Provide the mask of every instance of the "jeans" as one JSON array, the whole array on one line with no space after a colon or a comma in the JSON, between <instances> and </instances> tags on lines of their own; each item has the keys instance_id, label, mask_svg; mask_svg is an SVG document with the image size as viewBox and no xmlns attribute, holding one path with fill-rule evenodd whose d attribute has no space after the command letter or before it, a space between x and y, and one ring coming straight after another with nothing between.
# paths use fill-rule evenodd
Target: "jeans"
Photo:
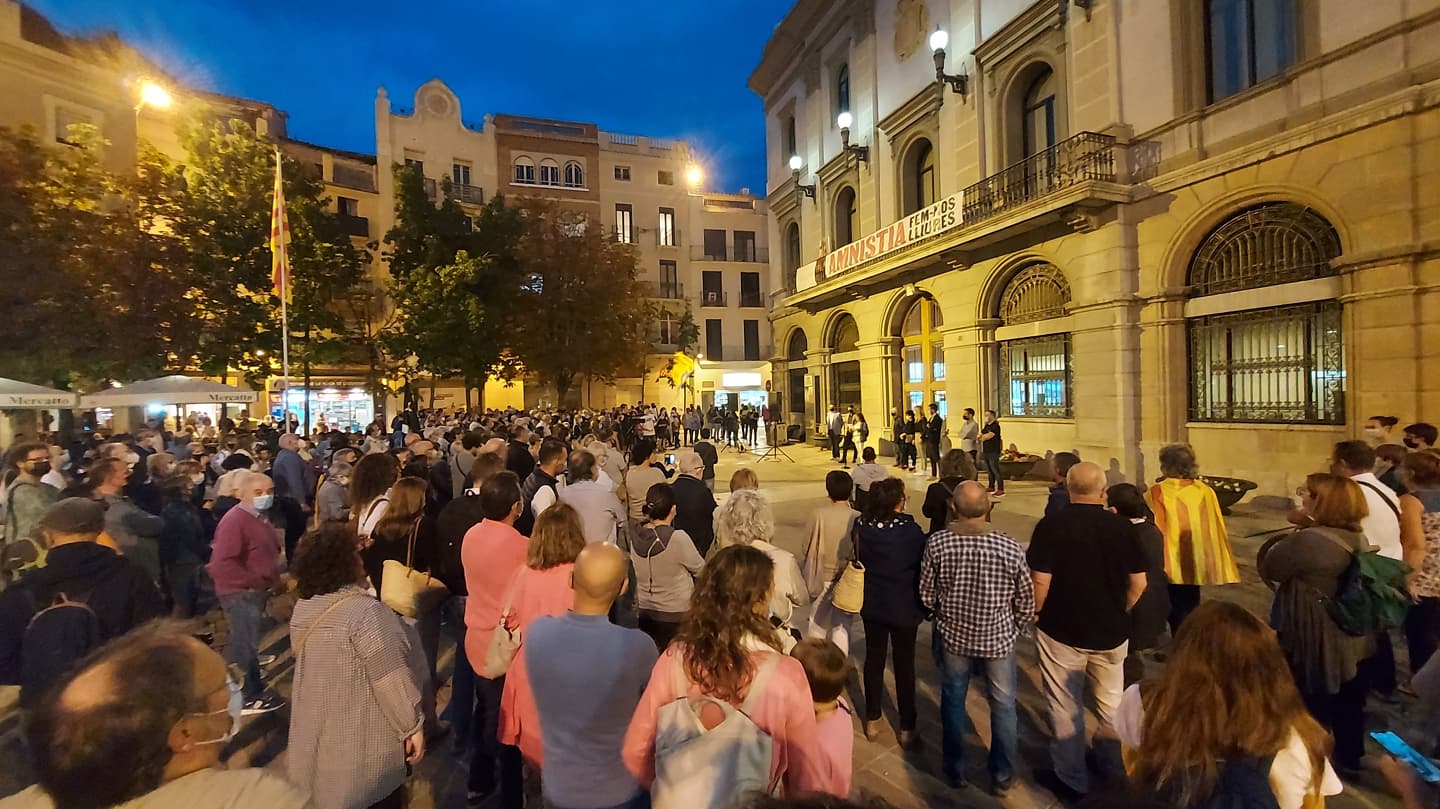
<instances>
[{"instance_id":1,"label":"jeans","mask_svg":"<svg viewBox=\"0 0 1440 809\"><path fill-rule=\"evenodd\" d=\"M999 453L984 452L983 456L984 460L984 465L988 475L988 486L996 491L1000 492L1004 492L1004 480L1000 468Z\"/></svg>"},{"instance_id":2,"label":"jeans","mask_svg":"<svg viewBox=\"0 0 1440 809\"><path fill-rule=\"evenodd\" d=\"M829 431L829 438L833 460L838 460L840 456L840 433L833 431Z\"/></svg>"},{"instance_id":3,"label":"jeans","mask_svg":"<svg viewBox=\"0 0 1440 809\"><path fill-rule=\"evenodd\" d=\"M1013 652L1005 658L990 659L953 654L946 650L939 631L933 633L935 660L941 674L941 716L943 727L943 767L945 775L952 780L965 780L963 756L965 739L972 729L966 710L966 701L971 675L982 675L988 683L988 699L991 723L991 738L988 767L993 783L1005 783L1013 779L1015 763L1018 759L1018 718L1015 701L1017 676L1016 661Z\"/></svg>"},{"instance_id":4,"label":"jeans","mask_svg":"<svg viewBox=\"0 0 1440 809\"><path fill-rule=\"evenodd\" d=\"M490 794L497 786L496 770L498 765L498 784L500 791L502 809L520 809L523 805L523 770L521 753L517 747L501 744L498 739L499 710L505 681L504 676L492 679L476 677L476 702L474 714L474 727L477 731L477 743L472 754L467 786L469 793Z\"/></svg>"},{"instance_id":5,"label":"jeans","mask_svg":"<svg viewBox=\"0 0 1440 809\"><path fill-rule=\"evenodd\" d=\"M843 440L840 452L840 457L842 464L849 463L853 459L857 463L859 458L859 451L852 435L846 435Z\"/></svg>"},{"instance_id":6,"label":"jeans","mask_svg":"<svg viewBox=\"0 0 1440 809\"><path fill-rule=\"evenodd\" d=\"M896 686L896 699L900 720L900 731L913 731L916 726L916 712L915 697L916 687L915 664L917 626L894 626L862 617L865 634L866 654L863 673L865 701L865 717L868 722L881 719L884 690L884 672L888 647L894 648L894 675Z\"/></svg>"},{"instance_id":7,"label":"jeans","mask_svg":"<svg viewBox=\"0 0 1440 809\"><path fill-rule=\"evenodd\" d=\"M264 691L264 685L258 660L258 648L261 632L261 622L268 596L265 590L251 590L219 596L219 600L228 624L229 635L225 655L227 662L235 665L245 674L245 681L242 685L243 697L248 701L261 697Z\"/></svg>"},{"instance_id":8,"label":"jeans","mask_svg":"<svg viewBox=\"0 0 1440 809\"><path fill-rule=\"evenodd\" d=\"M1037 643L1045 695L1050 706L1053 734L1050 746L1055 773L1066 785L1080 793L1088 792L1083 692L1088 682L1094 698L1101 731L1115 739L1114 725L1123 689L1123 664L1128 652L1128 641L1110 650L1085 650L1066 645L1037 630ZM1114 772L1122 772L1123 768L1116 759L1110 769ZM1118 743L1115 752L1118 760Z\"/></svg>"},{"instance_id":9,"label":"jeans","mask_svg":"<svg viewBox=\"0 0 1440 809\"><path fill-rule=\"evenodd\" d=\"M855 615L835 609L831 595L834 583L830 582L814 602L809 626L807 630L807 637L828 639L834 643L849 657L850 653L849 638Z\"/></svg>"},{"instance_id":10,"label":"jeans","mask_svg":"<svg viewBox=\"0 0 1440 809\"><path fill-rule=\"evenodd\" d=\"M680 622L663 620L641 611L637 618L638 628L653 640L659 652L663 653L673 640L678 631Z\"/></svg>"},{"instance_id":11,"label":"jeans","mask_svg":"<svg viewBox=\"0 0 1440 809\"><path fill-rule=\"evenodd\" d=\"M466 655L464 614L466 598L458 595L445 603L443 610L446 620L453 627L456 634L456 646L450 700L442 717L449 721L458 747L463 748L471 742L471 725L474 701L476 677Z\"/></svg>"}]
</instances>

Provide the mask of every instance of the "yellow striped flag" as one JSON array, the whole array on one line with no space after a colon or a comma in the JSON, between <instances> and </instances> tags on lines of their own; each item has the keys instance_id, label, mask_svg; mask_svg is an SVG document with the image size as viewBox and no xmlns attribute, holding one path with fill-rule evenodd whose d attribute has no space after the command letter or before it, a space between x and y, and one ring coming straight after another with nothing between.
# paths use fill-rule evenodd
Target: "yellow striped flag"
<instances>
[{"instance_id":1,"label":"yellow striped flag","mask_svg":"<svg viewBox=\"0 0 1440 809\"><path fill-rule=\"evenodd\" d=\"M283 187L280 151L277 149L269 247L272 254L272 282L274 294L288 304L291 299L291 286L289 253L290 235L283 193Z\"/></svg>"}]
</instances>

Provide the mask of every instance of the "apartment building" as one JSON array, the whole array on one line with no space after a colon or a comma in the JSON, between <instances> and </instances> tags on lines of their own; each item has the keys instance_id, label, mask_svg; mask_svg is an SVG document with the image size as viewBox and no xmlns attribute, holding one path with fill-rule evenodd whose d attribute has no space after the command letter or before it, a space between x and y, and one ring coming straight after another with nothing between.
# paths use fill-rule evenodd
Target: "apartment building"
<instances>
[{"instance_id":1,"label":"apartment building","mask_svg":"<svg viewBox=\"0 0 1440 809\"><path fill-rule=\"evenodd\" d=\"M999 411L1006 443L1025 451L1074 450L1139 482L1155 477L1159 447L1178 440L1195 445L1205 473L1256 480L1265 494L1289 494L1307 473L1323 468L1333 441L1359 437L1366 416L1395 415L1406 421L1440 419L1440 385L1432 372L1440 350L1440 0L1354 4L1345 0L1228 0L1122 3L1117 0L799 0L771 37L749 84L764 101L774 274L775 381L792 420L816 428L828 403L859 405L876 426L888 426L894 409L937 403L953 428L963 407Z\"/></svg>"}]
</instances>

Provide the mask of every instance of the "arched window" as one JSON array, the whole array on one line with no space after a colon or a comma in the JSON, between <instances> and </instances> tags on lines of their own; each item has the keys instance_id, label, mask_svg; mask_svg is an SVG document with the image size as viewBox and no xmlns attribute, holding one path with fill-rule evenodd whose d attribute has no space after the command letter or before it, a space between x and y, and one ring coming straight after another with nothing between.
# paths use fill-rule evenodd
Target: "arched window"
<instances>
[{"instance_id":1,"label":"arched window","mask_svg":"<svg viewBox=\"0 0 1440 809\"><path fill-rule=\"evenodd\" d=\"M861 403L862 381L860 363L858 359L831 362L831 401L839 406L842 412L848 407L853 406L859 410ZM859 333L858 325L853 317L848 314L842 314L832 328L830 346L833 354L842 354L856 351L858 347Z\"/></svg>"},{"instance_id":2,"label":"arched window","mask_svg":"<svg viewBox=\"0 0 1440 809\"><path fill-rule=\"evenodd\" d=\"M858 325L853 317L848 314L842 314L832 328L831 350L836 353L842 353L857 350L859 335Z\"/></svg>"},{"instance_id":3,"label":"arched window","mask_svg":"<svg viewBox=\"0 0 1440 809\"><path fill-rule=\"evenodd\" d=\"M808 338L803 330L797 329L791 336L787 347L786 358L791 362L799 362L803 363L806 359L806 354L808 350Z\"/></svg>"},{"instance_id":4,"label":"arched window","mask_svg":"<svg viewBox=\"0 0 1440 809\"><path fill-rule=\"evenodd\" d=\"M787 162L790 156L798 154L798 147L796 123L796 119L794 115L787 115L784 120L784 144L783 142L784 153L782 156Z\"/></svg>"},{"instance_id":5,"label":"arched window","mask_svg":"<svg viewBox=\"0 0 1440 809\"><path fill-rule=\"evenodd\" d=\"M533 160L526 156L520 156L514 159L514 182L518 184L535 184L535 165Z\"/></svg>"},{"instance_id":6,"label":"arched window","mask_svg":"<svg viewBox=\"0 0 1440 809\"><path fill-rule=\"evenodd\" d=\"M584 171L580 163L575 161L568 161L565 167L564 174L564 183L566 187L575 188L580 188L584 187Z\"/></svg>"},{"instance_id":7,"label":"arched window","mask_svg":"<svg viewBox=\"0 0 1440 809\"><path fill-rule=\"evenodd\" d=\"M798 223L791 223L786 227L785 236L784 268L786 285L786 290L795 291L797 272L801 262L801 249L800 232Z\"/></svg>"},{"instance_id":8,"label":"arched window","mask_svg":"<svg viewBox=\"0 0 1440 809\"><path fill-rule=\"evenodd\" d=\"M942 419L948 414L944 384L946 378L942 336L939 331L942 320L939 306L934 299L927 296L918 299L911 304L902 323L900 334L902 339L901 376L905 405L908 410L934 403L938 405Z\"/></svg>"},{"instance_id":9,"label":"arched window","mask_svg":"<svg viewBox=\"0 0 1440 809\"><path fill-rule=\"evenodd\" d=\"M907 215L922 209L934 203L937 198L937 185L935 168L934 151L929 140L921 139L912 144L906 153L903 174L903 212Z\"/></svg>"},{"instance_id":10,"label":"arched window","mask_svg":"<svg viewBox=\"0 0 1440 809\"><path fill-rule=\"evenodd\" d=\"M1004 386L1001 392L1006 414L1013 417L1070 417L1073 394L1070 373L1070 336L1068 332L1056 331L1040 336L1001 341L999 345L999 378ZM1070 288L1061 270L1049 263L1036 263L1019 270L1007 282L997 302L995 314L1004 326L1043 322L1065 316L1071 297Z\"/></svg>"},{"instance_id":11,"label":"arched window","mask_svg":"<svg viewBox=\"0 0 1440 809\"><path fill-rule=\"evenodd\" d=\"M560 167L556 161L547 158L541 161L540 166L540 178L539 182L541 185L554 186L560 185Z\"/></svg>"},{"instance_id":12,"label":"arched window","mask_svg":"<svg viewBox=\"0 0 1440 809\"><path fill-rule=\"evenodd\" d=\"M1029 156L1045 150L1057 142L1056 115L1056 78L1053 70L1045 65L1029 83L1024 97L1022 113L1023 121L1022 127L1024 156Z\"/></svg>"},{"instance_id":13,"label":"arched window","mask_svg":"<svg viewBox=\"0 0 1440 809\"><path fill-rule=\"evenodd\" d=\"M836 73L835 90L835 115L850 111L850 77L848 64L841 64Z\"/></svg>"},{"instance_id":14,"label":"arched window","mask_svg":"<svg viewBox=\"0 0 1440 809\"><path fill-rule=\"evenodd\" d=\"M846 245L854 241L856 233L856 195L854 189L847 186L837 194L834 209L834 250Z\"/></svg>"},{"instance_id":15,"label":"arched window","mask_svg":"<svg viewBox=\"0 0 1440 809\"><path fill-rule=\"evenodd\" d=\"M1218 300L1231 304L1218 313L1188 318L1190 389L1189 418L1197 421L1344 424L1344 371L1342 309L1333 286L1298 285L1287 298L1299 302L1277 307L1253 308L1249 297L1233 295ZM1338 234L1326 219L1310 208L1292 203L1268 203L1240 211L1220 224L1204 239L1192 259L1187 277L1192 288L1200 297L1330 277L1337 273L1332 263L1342 253Z\"/></svg>"},{"instance_id":16,"label":"arched window","mask_svg":"<svg viewBox=\"0 0 1440 809\"><path fill-rule=\"evenodd\" d=\"M805 414L806 402L805 392L806 374L806 354L808 350L808 337L802 329L796 329L791 335L786 348L787 369L786 380L788 387L788 396L787 400L789 413Z\"/></svg>"}]
</instances>

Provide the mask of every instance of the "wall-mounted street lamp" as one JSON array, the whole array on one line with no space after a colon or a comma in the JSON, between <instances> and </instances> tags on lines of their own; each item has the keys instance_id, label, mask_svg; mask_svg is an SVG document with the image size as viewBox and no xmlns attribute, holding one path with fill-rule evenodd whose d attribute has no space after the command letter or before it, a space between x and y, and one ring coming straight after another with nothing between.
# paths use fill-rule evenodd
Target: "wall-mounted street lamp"
<instances>
[{"instance_id":1,"label":"wall-mounted street lamp","mask_svg":"<svg viewBox=\"0 0 1440 809\"><path fill-rule=\"evenodd\" d=\"M929 43L932 49L937 82L947 85L956 93L964 98L968 98L968 73L951 74L945 73L946 51L948 44L948 33L942 29L938 29L930 35Z\"/></svg>"},{"instance_id":2,"label":"wall-mounted street lamp","mask_svg":"<svg viewBox=\"0 0 1440 809\"><path fill-rule=\"evenodd\" d=\"M803 165L803 159L797 154L790 157L789 164L796 189L811 199L815 199L816 195L816 187L814 184L804 185L800 183L800 171Z\"/></svg>"},{"instance_id":3,"label":"wall-mounted street lamp","mask_svg":"<svg viewBox=\"0 0 1440 809\"><path fill-rule=\"evenodd\" d=\"M868 147L860 145L851 145L849 141L850 132L849 128L852 122L852 116L847 110L837 115L837 125L840 129L843 150L848 153L853 154L861 161L868 161Z\"/></svg>"}]
</instances>

